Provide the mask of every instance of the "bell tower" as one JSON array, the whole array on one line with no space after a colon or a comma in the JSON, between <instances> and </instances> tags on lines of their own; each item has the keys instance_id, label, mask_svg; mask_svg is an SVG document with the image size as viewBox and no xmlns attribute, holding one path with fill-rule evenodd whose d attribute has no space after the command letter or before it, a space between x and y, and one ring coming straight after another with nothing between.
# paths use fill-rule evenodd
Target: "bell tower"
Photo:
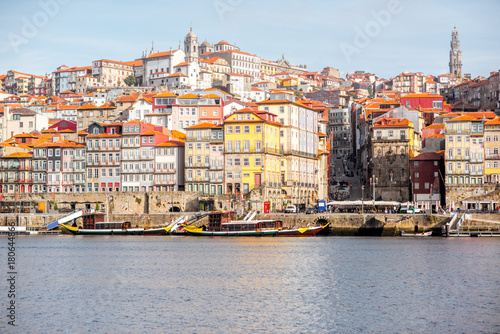
<instances>
[{"instance_id":1,"label":"bell tower","mask_svg":"<svg viewBox=\"0 0 500 334\"><path fill-rule=\"evenodd\" d=\"M456 27L454 27L454 29L452 33L452 39L450 45L451 45L450 56L449 68L449 72L456 77L462 78L462 56L460 48L460 42L458 39L458 33L456 29Z\"/></svg>"},{"instance_id":2,"label":"bell tower","mask_svg":"<svg viewBox=\"0 0 500 334\"><path fill-rule=\"evenodd\" d=\"M198 46L199 48L198 40L196 35L192 30L192 26L189 33L186 36L184 41L185 61L190 62L197 61L198 59L198 51L199 53Z\"/></svg>"}]
</instances>

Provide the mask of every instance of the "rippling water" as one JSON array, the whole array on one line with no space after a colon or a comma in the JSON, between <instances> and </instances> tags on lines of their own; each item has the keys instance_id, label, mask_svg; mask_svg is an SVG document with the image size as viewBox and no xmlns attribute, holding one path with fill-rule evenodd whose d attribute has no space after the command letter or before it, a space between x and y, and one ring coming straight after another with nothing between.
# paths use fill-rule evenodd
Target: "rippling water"
<instances>
[{"instance_id":1,"label":"rippling water","mask_svg":"<svg viewBox=\"0 0 500 334\"><path fill-rule=\"evenodd\" d=\"M311 238L217 238L173 237L91 237L62 235L17 237L18 288L17 331L6 326L7 319L2 315L0 332L39 333L500 333L500 240L483 238L446 239L356 238L317 237ZM2 310L6 308L6 293L2 292ZM1 250L4 255L7 241L5 236Z\"/></svg>"}]
</instances>

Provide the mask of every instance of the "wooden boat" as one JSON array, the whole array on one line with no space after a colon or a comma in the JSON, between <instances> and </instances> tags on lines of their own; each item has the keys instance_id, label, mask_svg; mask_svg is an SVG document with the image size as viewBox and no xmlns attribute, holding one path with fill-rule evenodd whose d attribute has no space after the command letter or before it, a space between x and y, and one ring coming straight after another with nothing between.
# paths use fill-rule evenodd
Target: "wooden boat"
<instances>
[{"instance_id":1,"label":"wooden boat","mask_svg":"<svg viewBox=\"0 0 500 334\"><path fill-rule=\"evenodd\" d=\"M428 231L420 233L405 233L405 231L401 231L400 235L404 237L427 237L432 235L432 231Z\"/></svg>"},{"instance_id":2,"label":"wooden boat","mask_svg":"<svg viewBox=\"0 0 500 334\"><path fill-rule=\"evenodd\" d=\"M209 224L208 228L188 225L182 227L186 234L197 236L311 236L317 234L327 227L329 223L319 226L292 228L287 228L282 226L282 221L278 220L256 220L240 221L230 220L231 216L234 216L232 212L214 212L209 215Z\"/></svg>"},{"instance_id":3,"label":"wooden boat","mask_svg":"<svg viewBox=\"0 0 500 334\"><path fill-rule=\"evenodd\" d=\"M150 229L140 228L131 228L129 222L95 222L95 228L91 229L85 228L80 228L76 226L70 226L63 224L61 226L63 230L75 235L166 235L168 231L167 231L166 227L154 228Z\"/></svg>"}]
</instances>

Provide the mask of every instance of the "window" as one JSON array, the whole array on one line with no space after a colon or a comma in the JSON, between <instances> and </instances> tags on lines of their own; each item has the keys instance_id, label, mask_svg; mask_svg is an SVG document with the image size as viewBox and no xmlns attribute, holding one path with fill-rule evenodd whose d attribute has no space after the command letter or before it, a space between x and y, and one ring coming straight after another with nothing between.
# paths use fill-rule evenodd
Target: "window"
<instances>
[{"instance_id":1,"label":"window","mask_svg":"<svg viewBox=\"0 0 500 334\"><path fill-rule=\"evenodd\" d=\"M419 178L419 172L415 172L415 178Z\"/></svg>"},{"instance_id":2,"label":"window","mask_svg":"<svg viewBox=\"0 0 500 334\"><path fill-rule=\"evenodd\" d=\"M230 158L229 157L226 161L226 165L228 166L232 166L232 159Z\"/></svg>"},{"instance_id":3,"label":"window","mask_svg":"<svg viewBox=\"0 0 500 334\"><path fill-rule=\"evenodd\" d=\"M414 167L417 168L419 167L419 162L418 161L414 161Z\"/></svg>"},{"instance_id":4,"label":"window","mask_svg":"<svg viewBox=\"0 0 500 334\"><path fill-rule=\"evenodd\" d=\"M256 125L255 128L255 133L261 133L262 129L261 130L261 125Z\"/></svg>"},{"instance_id":5,"label":"window","mask_svg":"<svg viewBox=\"0 0 500 334\"><path fill-rule=\"evenodd\" d=\"M249 134L250 132L250 126L248 125L244 125L244 134Z\"/></svg>"},{"instance_id":6,"label":"window","mask_svg":"<svg viewBox=\"0 0 500 334\"><path fill-rule=\"evenodd\" d=\"M249 159L250 158L244 158L243 161L243 166L250 166Z\"/></svg>"},{"instance_id":7,"label":"window","mask_svg":"<svg viewBox=\"0 0 500 334\"><path fill-rule=\"evenodd\" d=\"M240 141L236 141L235 140L234 145L235 152L241 152L241 143Z\"/></svg>"},{"instance_id":8,"label":"window","mask_svg":"<svg viewBox=\"0 0 500 334\"><path fill-rule=\"evenodd\" d=\"M448 136L448 142L451 142L449 143L453 142L453 136Z\"/></svg>"},{"instance_id":9,"label":"window","mask_svg":"<svg viewBox=\"0 0 500 334\"><path fill-rule=\"evenodd\" d=\"M233 134L233 126L227 126L227 133L229 134Z\"/></svg>"},{"instance_id":10,"label":"window","mask_svg":"<svg viewBox=\"0 0 500 334\"><path fill-rule=\"evenodd\" d=\"M424 184L424 188L426 189L430 189L430 186L429 182L425 182Z\"/></svg>"},{"instance_id":11,"label":"window","mask_svg":"<svg viewBox=\"0 0 500 334\"><path fill-rule=\"evenodd\" d=\"M231 141L227 141L227 152L232 152L233 150L233 142Z\"/></svg>"},{"instance_id":12,"label":"window","mask_svg":"<svg viewBox=\"0 0 500 334\"><path fill-rule=\"evenodd\" d=\"M256 140L255 143L255 150L256 152L260 152L262 149L262 147L261 140Z\"/></svg>"},{"instance_id":13,"label":"window","mask_svg":"<svg viewBox=\"0 0 500 334\"><path fill-rule=\"evenodd\" d=\"M414 183L414 189L418 190L419 188L419 183Z\"/></svg>"},{"instance_id":14,"label":"window","mask_svg":"<svg viewBox=\"0 0 500 334\"><path fill-rule=\"evenodd\" d=\"M462 141L462 136L458 135L460 136L457 136L457 143L461 143Z\"/></svg>"},{"instance_id":15,"label":"window","mask_svg":"<svg viewBox=\"0 0 500 334\"><path fill-rule=\"evenodd\" d=\"M239 166L241 165L241 161L240 158L235 158L234 160L234 164L235 166Z\"/></svg>"},{"instance_id":16,"label":"window","mask_svg":"<svg viewBox=\"0 0 500 334\"><path fill-rule=\"evenodd\" d=\"M261 166L261 158L255 158L255 166Z\"/></svg>"},{"instance_id":17,"label":"window","mask_svg":"<svg viewBox=\"0 0 500 334\"><path fill-rule=\"evenodd\" d=\"M242 143L244 143L244 152L250 152L250 142L249 140L246 140Z\"/></svg>"},{"instance_id":18,"label":"window","mask_svg":"<svg viewBox=\"0 0 500 334\"><path fill-rule=\"evenodd\" d=\"M438 171L434 172L434 177L437 178L438 176L438 172L436 172Z\"/></svg>"},{"instance_id":19,"label":"window","mask_svg":"<svg viewBox=\"0 0 500 334\"><path fill-rule=\"evenodd\" d=\"M240 134L241 132L241 126L237 125L235 127L235 134Z\"/></svg>"}]
</instances>

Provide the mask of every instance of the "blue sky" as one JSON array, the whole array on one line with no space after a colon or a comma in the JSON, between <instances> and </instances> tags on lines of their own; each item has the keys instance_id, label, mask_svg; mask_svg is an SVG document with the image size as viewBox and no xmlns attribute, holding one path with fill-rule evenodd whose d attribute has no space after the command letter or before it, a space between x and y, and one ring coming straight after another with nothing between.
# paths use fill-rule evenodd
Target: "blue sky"
<instances>
[{"instance_id":1,"label":"blue sky","mask_svg":"<svg viewBox=\"0 0 500 334\"><path fill-rule=\"evenodd\" d=\"M140 57L143 50L151 48L151 41L155 41L155 49L161 51L177 48L192 25L200 43L205 39L214 44L223 39L267 60L277 60L282 54L294 64L306 64L310 70L320 70L327 65L338 68L342 74L362 69L384 78L392 77L406 70L436 75L448 72L451 33L455 25L458 29L463 59L463 72L485 76L500 69L500 46L498 34L498 14L500 10L500 1L494 0L473 1L451 0L442 1L392 0L323 0L300 1L296 0L220 0L198 1L193 0L175 1L46 0L0 1L2 16L0 23L0 74L13 70L41 75L52 72L60 65L75 66L90 66L92 61L103 58L128 62Z\"/></svg>"}]
</instances>

